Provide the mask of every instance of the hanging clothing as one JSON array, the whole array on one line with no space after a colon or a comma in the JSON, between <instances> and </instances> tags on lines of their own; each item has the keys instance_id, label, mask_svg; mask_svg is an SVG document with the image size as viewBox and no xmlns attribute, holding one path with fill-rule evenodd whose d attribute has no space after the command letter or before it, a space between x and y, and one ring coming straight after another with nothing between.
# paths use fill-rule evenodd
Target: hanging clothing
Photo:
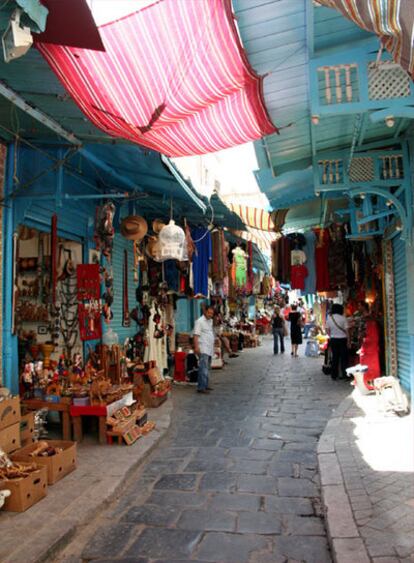
<instances>
[{"instance_id":1,"label":"hanging clothing","mask_svg":"<svg viewBox=\"0 0 414 563\"><path fill-rule=\"evenodd\" d=\"M162 374L164 370L168 368L167 347L167 341L166 332L164 329L164 335L160 338L155 338L156 330L160 327L165 327L165 316L164 312L152 305L148 322L147 337L147 346L145 350L144 360L145 362L154 361ZM156 324L157 314L160 318L160 322Z\"/></svg>"},{"instance_id":2,"label":"hanging clothing","mask_svg":"<svg viewBox=\"0 0 414 563\"><path fill-rule=\"evenodd\" d=\"M153 260L148 257L148 272L149 290L150 296L154 297L158 296L159 292L159 287L162 282L162 263Z\"/></svg>"},{"instance_id":3,"label":"hanging clothing","mask_svg":"<svg viewBox=\"0 0 414 563\"><path fill-rule=\"evenodd\" d=\"M329 291L330 287L329 273L328 266L329 240L329 233L327 229L314 228L314 232L316 236L315 258L316 270L316 288L317 292Z\"/></svg>"},{"instance_id":4,"label":"hanging clothing","mask_svg":"<svg viewBox=\"0 0 414 563\"><path fill-rule=\"evenodd\" d=\"M316 294L316 278L315 255L315 249L316 239L315 235L313 231L309 231L305 233L306 244L304 250L307 258L306 265L308 272L308 274L305 280L305 286L304 291L305 295Z\"/></svg>"},{"instance_id":5,"label":"hanging clothing","mask_svg":"<svg viewBox=\"0 0 414 563\"><path fill-rule=\"evenodd\" d=\"M211 275L213 282L222 282L226 274L226 255L224 234L223 230L216 229L211 235L212 243L212 254Z\"/></svg>"},{"instance_id":6,"label":"hanging clothing","mask_svg":"<svg viewBox=\"0 0 414 563\"><path fill-rule=\"evenodd\" d=\"M339 289L347 286L347 246L343 226L338 224L333 224L329 229L328 265L329 271L329 280L331 289Z\"/></svg>"},{"instance_id":7,"label":"hanging clothing","mask_svg":"<svg viewBox=\"0 0 414 563\"><path fill-rule=\"evenodd\" d=\"M164 279L168 286L168 289L175 292L179 292L179 271L177 267L177 261L170 259L172 260L167 260L163 262L164 272Z\"/></svg>"},{"instance_id":8,"label":"hanging clothing","mask_svg":"<svg viewBox=\"0 0 414 563\"><path fill-rule=\"evenodd\" d=\"M209 263L212 257L212 246L211 235L207 228L203 227L198 227L192 230L191 235L195 245L196 251L193 256L192 270L193 274L193 286L195 295L202 295L208 298L208 279Z\"/></svg>"},{"instance_id":9,"label":"hanging clothing","mask_svg":"<svg viewBox=\"0 0 414 563\"><path fill-rule=\"evenodd\" d=\"M295 249L291 251L291 265L294 266L301 265L305 263L307 259L307 257L304 251Z\"/></svg>"},{"instance_id":10,"label":"hanging clothing","mask_svg":"<svg viewBox=\"0 0 414 563\"><path fill-rule=\"evenodd\" d=\"M303 265L295 265L291 267L291 289L298 289L303 291L305 287L305 279L308 274L307 266Z\"/></svg>"},{"instance_id":11,"label":"hanging clothing","mask_svg":"<svg viewBox=\"0 0 414 563\"><path fill-rule=\"evenodd\" d=\"M247 282L247 257L245 251L240 247L236 247L233 251L233 262L235 265L235 285L240 288L245 287Z\"/></svg>"}]
</instances>

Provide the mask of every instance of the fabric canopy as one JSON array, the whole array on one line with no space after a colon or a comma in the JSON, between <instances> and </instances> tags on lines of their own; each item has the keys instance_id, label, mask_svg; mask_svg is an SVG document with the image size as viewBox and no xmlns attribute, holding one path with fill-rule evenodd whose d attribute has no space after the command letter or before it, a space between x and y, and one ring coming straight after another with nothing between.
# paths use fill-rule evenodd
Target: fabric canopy
<instances>
[{"instance_id":1,"label":"fabric canopy","mask_svg":"<svg viewBox=\"0 0 414 563\"><path fill-rule=\"evenodd\" d=\"M268 232L280 232L281 228L283 227L288 209L282 209L274 211L270 213L262 209L228 202L227 205L229 209L238 215L246 226L250 227L253 229Z\"/></svg>"},{"instance_id":2,"label":"fabric canopy","mask_svg":"<svg viewBox=\"0 0 414 563\"><path fill-rule=\"evenodd\" d=\"M414 0L317 0L321 4L336 9L349 19L365 30L376 33L380 38L385 48L392 54L394 61L398 63L414 78L413 36L414 30Z\"/></svg>"},{"instance_id":3,"label":"fabric canopy","mask_svg":"<svg viewBox=\"0 0 414 563\"><path fill-rule=\"evenodd\" d=\"M266 111L262 96L262 80L248 64L238 36L231 9L231 0L159 0L158 2L116 21L98 28L106 52L41 43L36 45L67 90L92 123L112 136L123 138L171 156L182 156L208 153L251 141L276 131Z\"/></svg>"}]
</instances>

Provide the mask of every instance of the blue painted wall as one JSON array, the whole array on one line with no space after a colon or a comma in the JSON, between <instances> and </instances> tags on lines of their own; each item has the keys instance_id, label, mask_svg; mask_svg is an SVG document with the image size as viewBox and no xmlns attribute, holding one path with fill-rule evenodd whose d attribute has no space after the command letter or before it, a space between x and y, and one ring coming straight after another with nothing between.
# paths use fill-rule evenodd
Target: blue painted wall
<instances>
[{"instance_id":1,"label":"blue painted wall","mask_svg":"<svg viewBox=\"0 0 414 563\"><path fill-rule=\"evenodd\" d=\"M52 170L53 162L46 156L37 151L26 148L20 148L15 159L15 147L11 144L8 149L5 195L16 192L18 197L9 201L9 206L5 208L3 226L4 255L2 276L3 282L3 309L4 313L3 332L3 379L6 386L11 388L14 393L18 393L19 370L17 348L17 337L11 334L12 320L12 267L13 259L12 237L21 223L45 232L50 232L52 214L58 214L58 235L65 238L82 242L84 250L84 261L88 261L89 249L95 247L93 237L95 210L100 200L59 199L61 193L77 194L93 191L94 185L87 186L64 169ZM114 242L113 263L114 287L114 317L110 327L118 334L120 343L136 332L134 321L129 328L122 327L122 277L123 251L127 248L130 265L128 270L129 276L129 310L135 306L135 291L132 267L133 262L132 243L117 235ZM13 175L16 179L13 185Z\"/></svg>"}]
</instances>

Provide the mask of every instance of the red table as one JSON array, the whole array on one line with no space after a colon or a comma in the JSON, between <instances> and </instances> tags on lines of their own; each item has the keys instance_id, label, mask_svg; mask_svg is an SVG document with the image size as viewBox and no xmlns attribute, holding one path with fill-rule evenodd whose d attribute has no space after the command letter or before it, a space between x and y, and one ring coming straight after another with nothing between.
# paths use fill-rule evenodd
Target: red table
<instances>
[{"instance_id":1,"label":"red table","mask_svg":"<svg viewBox=\"0 0 414 563\"><path fill-rule=\"evenodd\" d=\"M106 427L107 409L106 405L102 406L76 406L72 405L70 408L70 413L72 417L73 425L74 440L80 443L83 439L82 422L82 416L93 416L98 417L99 429L99 444L106 444Z\"/></svg>"}]
</instances>

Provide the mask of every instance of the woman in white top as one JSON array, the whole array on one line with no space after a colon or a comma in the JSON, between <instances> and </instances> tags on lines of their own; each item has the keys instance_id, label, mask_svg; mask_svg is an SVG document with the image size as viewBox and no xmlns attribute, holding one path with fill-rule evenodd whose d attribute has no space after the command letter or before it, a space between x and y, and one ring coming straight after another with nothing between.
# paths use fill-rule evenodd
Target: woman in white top
<instances>
[{"instance_id":1,"label":"woman in white top","mask_svg":"<svg viewBox=\"0 0 414 563\"><path fill-rule=\"evenodd\" d=\"M326 322L326 330L330 338L330 345L332 353L332 362L331 375L332 379L337 379L339 374L339 365L341 369L341 376L345 378L348 359L348 350L349 334L347 321L343 313L343 306L339 304L333 304L331 313Z\"/></svg>"}]
</instances>

